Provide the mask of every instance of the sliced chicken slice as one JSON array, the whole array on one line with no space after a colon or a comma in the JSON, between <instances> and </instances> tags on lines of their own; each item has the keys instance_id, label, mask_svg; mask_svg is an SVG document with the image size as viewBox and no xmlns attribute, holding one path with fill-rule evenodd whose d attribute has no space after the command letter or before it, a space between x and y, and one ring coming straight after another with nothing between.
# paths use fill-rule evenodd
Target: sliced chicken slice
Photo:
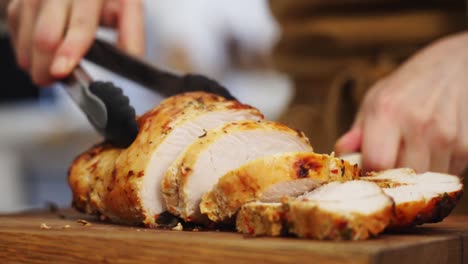
<instances>
[{"instance_id":1,"label":"sliced chicken slice","mask_svg":"<svg viewBox=\"0 0 468 264\"><path fill-rule=\"evenodd\" d=\"M102 181L102 186L96 186L102 190L107 190L104 194L97 192L92 193L93 202L99 205L102 214L109 217L114 222L126 224L139 224L143 223L148 226L155 226L155 221L159 214L166 210L160 189L162 177L169 166L185 148L199 137L203 137L208 130L231 121L250 120L260 120L264 118L258 110L235 101L227 101L223 98L218 96L201 92L195 92L175 96L167 99L158 106L138 119L139 127L139 133L131 146L124 150L116 157L114 166L109 166L110 170L107 175L107 179Z\"/></svg>"},{"instance_id":2,"label":"sliced chicken slice","mask_svg":"<svg viewBox=\"0 0 468 264\"><path fill-rule=\"evenodd\" d=\"M297 198L286 199L282 204L254 202L244 205L237 216L237 228L240 232L253 235L265 235L276 236L287 233L306 238L317 239L342 240L357 240L366 239L382 232L390 222L393 209L393 201L374 183L359 180L344 182L331 182L320 187Z\"/></svg>"},{"instance_id":3,"label":"sliced chicken slice","mask_svg":"<svg viewBox=\"0 0 468 264\"><path fill-rule=\"evenodd\" d=\"M255 201L243 205L237 215L236 220L236 229L242 233L255 236L275 236L286 235L288 234L286 222L286 206L279 202L263 202Z\"/></svg>"},{"instance_id":4,"label":"sliced chicken slice","mask_svg":"<svg viewBox=\"0 0 468 264\"><path fill-rule=\"evenodd\" d=\"M394 228L408 227L428 223L440 222L452 211L461 198L463 191L463 185L459 177L447 174L428 172L421 174L416 174L414 170L405 168L399 168L376 173L367 177L362 177L362 179L375 182L384 189L382 190L394 199L396 207L395 215L392 220L391 227Z\"/></svg>"},{"instance_id":5,"label":"sliced chicken slice","mask_svg":"<svg viewBox=\"0 0 468 264\"><path fill-rule=\"evenodd\" d=\"M303 133L293 130L281 124L273 122L260 122L247 121L243 122L234 122L208 132L206 136L195 141L169 168L163 181L162 189L166 203L170 212L181 217L187 221L202 222L207 218L200 215L199 206L203 194L208 191L217 183L218 179L228 172L241 166L247 162L261 157L288 152L305 151L313 151L308 140Z\"/></svg>"},{"instance_id":6,"label":"sliced chicken slice","mask_svg":"<svg viewBox=\"0 0 468 264\"><path fill-rule=\"evenodd\" d=\"M229 172L220 178L217 184L208 192L203 197L200 206L201 213L206 214L211 221L218 222L229 220L238 211L243 204L260 199L263 201L279 201L282 196L297 196L318 186L321 181L345 181L359 178L360 172L359 168L332 156L310 152L294 152L292 153L285 153L259 158Z\"/></svg>"},{"instance_id":7,"label":"sliced chicken slice","mask_svg":"<svg viewBox=\"0 0 468 264\"><path fill-rule=\"evenodd\" d=\"M69 170L69 176L68 180L73 192L72 206L82 212L90 214L99 214L101 206L100 201L95 200L92 194L99 195L103 195L107 191L102 189L102 181L105 181L111 173L114 166L115 160L121 151L107 144L100 144L95 146L94 146L89 150L78 156L73 162Z\"/></svg>"}]
</instances>

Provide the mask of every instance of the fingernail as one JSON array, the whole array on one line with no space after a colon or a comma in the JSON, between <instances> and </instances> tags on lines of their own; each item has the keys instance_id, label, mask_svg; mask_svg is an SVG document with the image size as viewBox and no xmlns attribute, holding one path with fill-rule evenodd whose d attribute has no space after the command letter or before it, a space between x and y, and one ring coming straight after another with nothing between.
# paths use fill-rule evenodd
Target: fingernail
<instances>
[{"instance_id":1,"label":"fingernail","mask_svg":"<svg viewBox=\"0 0 468 264\"><path fill-rule=\"evenodd\" d=\"M73 66L73 61L66 57L58 57L53 63L51 67L51 74L54 75L64 75L68 74Z\"/></svg>"},{"instance_id":2,"label":"fingernail","mask_svg":"<svg viewBox=\"0 0 468 264\"><path fill-rule=\"evenodd\" d=\"M144 49L140 46L135 43L128 43L124 46L122 46L123 50L124 50L129 54L136 57L143 57L144 53Z\"/></svg>"},{"instance_id":3,"label":"fingernail","mask_svg":"<svg viewBox=\"0 0 468 264\"><path fill-rule=\"evenodd\" d=\"M335 143L334 147L334 151L336 155L340 155L344 153L345 152L345 148L343 147L343 143L342 139L340 139Z\"/></svg>"}]
</instances>

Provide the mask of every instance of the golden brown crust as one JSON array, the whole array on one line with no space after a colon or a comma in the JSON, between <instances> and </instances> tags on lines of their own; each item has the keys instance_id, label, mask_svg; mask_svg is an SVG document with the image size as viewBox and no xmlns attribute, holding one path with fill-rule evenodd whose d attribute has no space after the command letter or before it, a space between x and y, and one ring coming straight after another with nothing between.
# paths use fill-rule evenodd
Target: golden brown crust
<instances>
[{"instance_id":1,"label":"golden brown crust","mask_svg":"<svg viewBox=\"0 0 468 264\"><path fill-rule=\"evenodd\" d=\"M121 150L114 148L108 144L102 143L93 147L89 150L78 156L73 162L69 170L69 174L68 181L73 194L72 203L73 207L82 212L93 214L97 214L101 212L100 207L97 203L99 201L92 202L91 194L96 191L102 193L99 187L96 190L96 185L100 185L101 181L107 178L114 165L116 157L120 154Z\"/></svg>"},{"instance_id":2,"label":"golden brown crust","mask_svg":"<svg viewBox=\"0 0 468 264\"><path fill-rule=\"evenodd\" d=\"M190 222L195 219L193 215L189 215L186 211L188 207L189 199L185 193L184 188L193 172L193 169L201 152L214 142L222 137L226 134L234 133L239 131L258 130L256 129L279 131L296 135L306 144L310 144L308 139L302 132L294 130L280 123L268 121L241 121L229 123L222 127L209 131L204 137L197 140L188 147L170 167L167 171L162 183L162 192L168 208L168 211Z\"/></svg>"},{"instance_id":3,"label":"golden brown crust","mask_svg":"<svg viewBox=\"0 0 468 264\"><path fill-rule=\"evenodd\" d=\"M250 162L224 175L212 189L203 196L200 206L201 213L206 214L213 222L219 222L227 220L234 215L240 209L243 204L259 199L265 190L274 185L283 182L301 179L314 179L320 181L345 181L359 178L360 170L357 166L353 166L343 160L324 154L318 154L311 152L299 152L295 153L288 153L261 158Z\"/></svg>"},{"instance_id":4,"label":"golden brown crust","mask_svg":"<svg viewBox=\"0 0 468 264\"><path fill-rule=\"evenodd\" d=\"M463 194L463 189L457 192L445 193L433 198L428 201L424 200L401 203L396 205L395 212L391 222L390 229L397 229L411 227L428 223L435 223L440 222L451 213L460 200Z\"/></svg>"},{"instance_id":5,"label":"golden brown crust","mask_svg":"<svg viewBox=\"0 0 468 264\"><path fill-rule=\"evenodd\" d=\"M74 204L81 210L87 212L96 212L97 207L100 213L108 217L114 222L123 224L136 225L143 223L148 226L154 226L157 215L149 215L142 204L141 195L142 182L153 153L175 127L204 113L219 110L244 109L261 118L264 116L256 109L235 101L228 101L219 96L202 92L192 92L171 97L165 100L157 107L138 118L139 133L131 146L123 150L112 149L112 154L103 154L101 149L93 149L77 158L70 168L70 182L74 195ZM88 167L94 165L95 159L103 159L107 165L96 170L99 177L90 178ZM93 152L95 156L93 160L88 158ZM115 159L115 164L111 164L113 159ZM156 186L154 192L158 191Z\"/></svg>"},{"instance_id":6,"label":"golden brown crust","mask_svg":"<svg viewBox=\"0 0 468 264\"><path fill-rule=\"evenodd\" d=\"M122 151L120 149L110 148L100 154L99 164L94 172L94 180L93 187L89 195L89 203L92 208L102 214L107 211L106 205L103 198L107 195L112 173L115 165L115 161Z\"/></svg>"},{"instance_id":7,"label":"golden brown crust","mask_svg":"<svg viewBox=\"0 0 468 264\"><path fill-rule=\"evenodd\" d=\"M284 206L280 203L263 203L254 202L243 205L237 215L236 222L236 228L239 232L250 235L257 236L278 236L287 233L284 216L285 216Z\"/></svg>"}]
</instances>

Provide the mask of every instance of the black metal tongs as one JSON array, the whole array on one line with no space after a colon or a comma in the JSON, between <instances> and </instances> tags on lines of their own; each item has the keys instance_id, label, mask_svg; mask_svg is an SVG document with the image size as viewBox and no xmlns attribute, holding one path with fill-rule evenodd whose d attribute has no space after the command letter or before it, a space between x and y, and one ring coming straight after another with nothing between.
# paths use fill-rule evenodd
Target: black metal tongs
<instances>
[{"instance_id":1,"label":"black metal tongs","mask_svg":"<svg viewBox=\"0 0 468 264\"><path fill-rule=\"evenodd\" d=\"M124 95L122 89L109 82L95 81L90 76L79 64L68 78L63 80L67 91L73 99L84 112L95 129L109 142L118 147L124 148L129 146L134 140L138 132L138 126L136 122L135 110L130 104L128 97ZM169 97L180 93L194 91L204 91L220 95L230 100L235 99L228 90L215 81L201 75L189 74L181 76L158 69L136 58L126 54L106 42L96 39L84 58L94 63L125 78L133 81L165 97Z\"/></svg>"}]
</instances>

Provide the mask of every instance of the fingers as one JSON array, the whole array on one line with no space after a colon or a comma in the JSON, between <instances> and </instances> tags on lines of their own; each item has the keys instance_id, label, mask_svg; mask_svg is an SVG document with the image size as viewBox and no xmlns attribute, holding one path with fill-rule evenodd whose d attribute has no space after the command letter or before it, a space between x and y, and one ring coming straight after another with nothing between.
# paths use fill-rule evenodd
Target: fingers
<instances>
[{"instance_id":1,"label":"fingers","mask_svg":"<svg viewBox=\"0 0 468 264\"><path fill-rule=\"evenodd\" d=\"M109 1L105 1L103 5L103 9L101 18L100 23L103 26L114 28L116 28L118 24L118 20L120 12L120 5L119 0L113 0Z\"/></svg>"},{"instance_id":2,"label":"fingers","mask_svg":"<svg viewBox=\"0 0 468 264\"><path fill-rule=\"evenodd\" d=\"M386 88L388 81L384 79L378 82L367 94L362 105L351 130L340 138L337 142L334 150L340 155L361 150L362 156L362 165L364 171L375 171L393 168L396 164L401 141L400 127L397 121L397 109L394 97L390 96L386 93L382 93L383 88Z\"/></svg>"},{"instance_id":3,"label":"fingers","mask_svg":"<svg viewBox=\"0 0 468 264\"><path fill-rule=\"evenodd\" d=\"M43 85L51 83L54 79L50 74L50 66L55 53L59 45L62 41L66 26L70 4L70 0L48 0L43 2L40 13L38 17L33 38L33 47L32 60L31 75L33 80L36 84Z\"/></svg>"},{"instance_id":4,"label":"fingers","mask_svg":"<svg viewBox=\"0 0 468 264\"><path fill-rule=\"evenodd\" d=\"M397 165L401 167L409 167L414 169L418 172L434 171L437 172L448 172L457 132L456 111L452 111L453 107L438 106L438 102L433 99L438 94L434 94L433 98L428 98L425 105L419 108L413 109L406 107L401 107L406 109L401 112L405 114L401 119L402 125L404 147ZM430 111L425 110L430 109Z\"/></svg>"},{"instance_id":5,"label":"fingers","mask_svg":"<svg viewBox=\"0 0 468 264\"><path fill-rule=\"evenodd\" d=\"M339 156L345 154L357 152L360 150L362 141L362 130L360 126L355 126L349 131L340 138L335 145L335 151L337 156Z\"/></svg>"},{"instance_id":6,"label":"fingers","mask_svg":"<svg viewBox=\"0 0 468 264\"><path fill-rule=\"evenodd\" d=\"M104 0L12 0L8 9L8 22L12 43L15 48L18 63L24 70L29 71L35 83L41 85L48 84L54 80L67 76L85 54L94 40L95 34L101 15L104 23L119 27L119 45L130 53L136 55L143 55L144 49L144 12L141 0L123 0L107 1L111 11L107 17L102 14Z\"/></svg>"},{"instance_id":7,"label":"fingers","mask_svg":"<svg viewBox=\"0 0 468 264\"><path fill-rule=\"evenodd\" d=\"M27 71L30 69L31 63L32 50L34 29L35 29L35 22L39 9L40 5L40 1L36 0L30 0L26 1L21 1L20 5L20 9L18 29L17 38L16 42L17 46L16 50L18 63L21 68Z\"/></svg>"},{"instance_id":8,"label":"fingers","mask_svg":"<svg viewBox=\"0 0 468 264\"><path fill-rule=\"evenodd\" d=\"M144 27L144 9L143 4L141 0L120 0L120 18L118 22L118 30L119 34L118 39L118 43L119 47L123 49L129 53L136 56L144 56L145 43L144 34L145 36Z\"/></svg>"},{"instance_id":9,"label":"fingers","mask_svg":"<svg viewBox=\"0 0 468 264\"><path fill-rule=\"evenodd\" d=\"M387 169L395 167L400 146L401 140L401 136L400 127L397 121L398 105L394 96L388 94L388 79L383 79L375 84L364 100L364 104L361 108L361 112L358 117L361 123L362 131L362 137L361 148L363 171L375 171Z\"/></svg>"},{"instance_id":10,"label":"fingers","mask_svg":"<svg viewBox=\"0 0 468 264\"><path fill-rule=\"evenodd\" d=\"M78 0L72 2L70 19L65 37L58 49L53 61L50 72L55 78L62 78L69 74L90 47L95 36L103 2L102 0Z\"/></svg>"},{"instance_id":11,"label":"fingers","mask_svg":"<svg viewBox=\"0 0 468 264\"><path fill-rule=\"evenodd\" d=\"M362 153L363 161L363 167L364 171L375 171L387 169L395 167L399 150L401 139L400 141L401 136L399 126L392 120L391 116L380 114L376 114L371 112L364 116L363 127Z\"/></svg>"},{"instance_id":12,"label":"fingers","mask_svg":"<svg viewBox=\"0 0 468 264\"><path fill-rule=\"evenodd\" d=\"M425 139L427 143L430 147L430 158L428 168L425 169L435 172L440 172L445 173L449 172L451 159L454 150L456 135L456 122L448 116L445 120L449 125L445 125L446 128L443 128L443 125L435 125L428 130L427 135ZM437 122L442 124L442 121Z\"/></svg>"},{"instance_id":13,"label":"fingers","mask_svg":"<svg viewBox=\"0 0 468 264\"><path fill-rule=\"evenodd\" d=\"M430 149L427 142L420 140L411 139L413 140L405 140L402 149L397 166L400 167L406 167L411 168L420 173L428 171L430 167L430 160L431 162L430 153Z\"/></svg>"}]
</instances>

